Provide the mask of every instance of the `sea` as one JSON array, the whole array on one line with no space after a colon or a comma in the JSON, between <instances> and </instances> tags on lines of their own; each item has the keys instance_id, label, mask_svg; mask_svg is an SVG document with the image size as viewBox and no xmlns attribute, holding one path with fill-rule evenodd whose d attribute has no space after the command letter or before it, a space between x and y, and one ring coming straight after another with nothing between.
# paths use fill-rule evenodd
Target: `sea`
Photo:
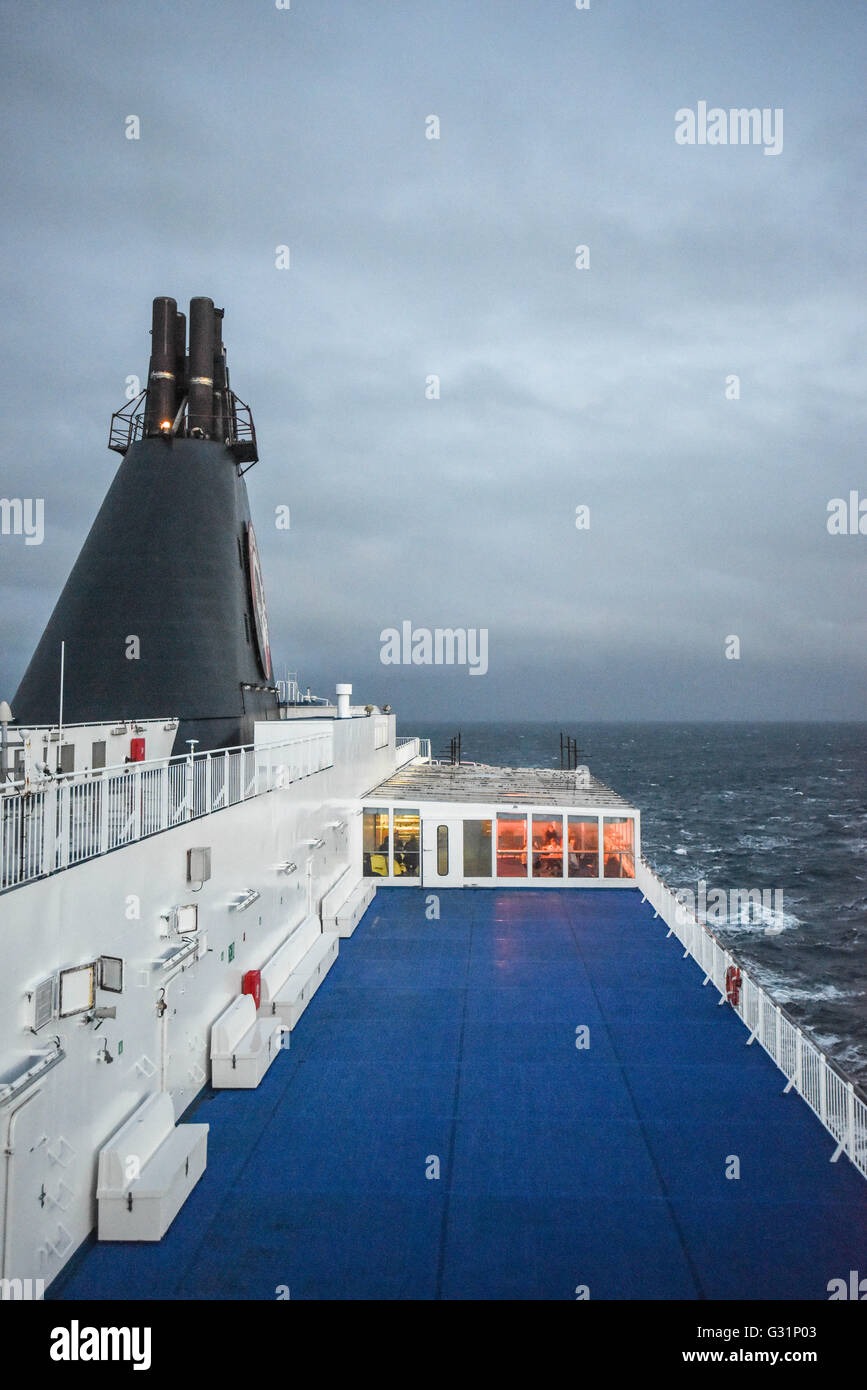
<instances>
[{"instance_id":1,"label":"sea","mask_svg":"<svg viewBox=\"0 0 867 1390\"><path fill-rule=\"evenodd\" d=\"M825 1049L856 1083L867 1086L867 723L508 723L416 724L409 731L431 738L433 756L448 759L450 739L460 731L463 760L508 766L560 767L560 733L577 739L580 764L641 810L643 856L670 887L692 892L722 890L731 909L710 924L766 989ZM765 907L744 911L743 902L749 890L765 890Z\"/></svg>"}]
</instances>

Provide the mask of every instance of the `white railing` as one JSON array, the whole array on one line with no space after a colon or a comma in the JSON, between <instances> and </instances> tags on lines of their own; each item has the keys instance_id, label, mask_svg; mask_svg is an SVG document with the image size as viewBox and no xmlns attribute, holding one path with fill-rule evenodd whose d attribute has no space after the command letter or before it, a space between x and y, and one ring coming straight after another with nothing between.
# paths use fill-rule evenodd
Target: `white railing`
<instances>
[{"instance_id":1,"label":"white railing","mask_svg":"<svg viewBox=\"0 0 867 1390\"><path fill-rule=\"evenodd\" d=\"M328 728L262 747L246 746L68 775L28 784L7 784L0 796L0 891L6 890L282 786L333 766L333 734Z\"/></svg>"},{"instance_id":2,"label":"white railing","mask_svg":"<svg viewBox=\"0 0 867 1390\"><path fill-rule=\"evenodd\" d=\"M412 736L410 737L398 737L395 741L396 754L395 761L395 769L399 768L416 759L428 762L430 761L430 740Z\"/></svg>"},{"instance_id":3,"label":"white railing","mask_svg":"<svg viewBox=\"0 0 867 1390\"><path fill-rule=\"evenodd\" d=\"M705 983L712 982L724 1000L727 996L726 975L730 968L740 969L740 1002L733 1006L750 1033L748 1044L758 1041L787 1078L786 1091L793 1089L805 1100L838 1144L831 1161L846 1153L858 1170L867 1177L867 1106L850 1081L839 1073L824 1053L753 978L734 955L724 947L713 932L665 884L642 858L637 865L636 883L645 898L705 973Z\"/></svg>"}]
</instances>

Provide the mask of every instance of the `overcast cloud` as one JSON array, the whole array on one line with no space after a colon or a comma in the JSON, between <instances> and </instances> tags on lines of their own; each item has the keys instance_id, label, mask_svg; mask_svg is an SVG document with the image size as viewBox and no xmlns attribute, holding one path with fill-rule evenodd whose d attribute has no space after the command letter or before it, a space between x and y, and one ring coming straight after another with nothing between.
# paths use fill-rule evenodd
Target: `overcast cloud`
<instances>
[{"instance_id":1,"label":"overcast cloud","mask_svg":"<svg viewBox=\"0 0 867 1390\"><path fill-rule=\"evenodd\" d=\"M262 461L248 475L277 662L323 693L349 679L358 699L389 700L407 718L860 718L863 713L867 536L829 536L827 502L867 486L863 467L864 11L849 0L734 0L727 4L595 0L582 12L569 0L294 0L286 11L267 0L123 4L4 4L3 409L0 496L45 499L45 543L0 535L0 695L10 700L120 460L105 448L110 414L123 403L127 375L147 376L151 297L209 295L223 307L232 386L254 409ZM408 619L416 626L488 628L489 672L381 665L380 631ZM783 147L677 145L674 112L703 100L711 106L783 109ZM141 139L124 138L127 115L141 118ZM275 247L290 246L291 269L275 268ZM575 269L576 245L590 246L590 269ZM428 375L441 377L440 400L425 399ZM273 524L281 503L292 508L288 532ZM590 529L575 529L577 505L590 506ZM740 377L740 400L725 399L728 375ZM730 634L740 637L741 660L725 659ZM429 115L440 118L440 140L424 137Z\"/></svg>"}]
</instances>

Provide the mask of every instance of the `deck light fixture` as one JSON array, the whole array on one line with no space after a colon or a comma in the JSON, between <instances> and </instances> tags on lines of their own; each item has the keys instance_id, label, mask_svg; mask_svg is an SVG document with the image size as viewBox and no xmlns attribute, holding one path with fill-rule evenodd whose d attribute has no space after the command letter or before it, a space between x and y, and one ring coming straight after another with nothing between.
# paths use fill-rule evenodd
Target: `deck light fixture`
<instances>
[{"instance_id":1,"label":"deck light fixture","mask_svg":"<svg viewBox=\"0 0 867 1390\"><path fill-rule=\"evenodd\" d=\"M240 894L236 895L235 899L229 906L229 911L236 912L244 911L261 897L259 891L251 888Z\"/></svg>"}]
</instances>

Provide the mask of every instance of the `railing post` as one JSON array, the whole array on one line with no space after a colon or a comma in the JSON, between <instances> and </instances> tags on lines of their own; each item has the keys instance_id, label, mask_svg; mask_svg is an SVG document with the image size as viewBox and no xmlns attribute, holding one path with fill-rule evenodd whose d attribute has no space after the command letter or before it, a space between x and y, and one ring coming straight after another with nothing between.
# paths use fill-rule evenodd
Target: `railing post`
<instances>
[{"instance_id":1,"label":"railing post","mask_svg":"<svg viewBox=\"0 0 867 1390\"><path fill-rule=\"evenodd\" d=\"M169 783L171 763L168 759L160 770L159 805L160 829L166 829L169 825Z\"/></svg>"},{"instance_id":2,"label":"railing post","mask_svg":"<svg viewBox=\"0 0 867 1390\"><path fill-rule=\"evenodd\" d=\"M855 1106L854 1086L850 1080L847 1084L847 1134L846 1151L853 1163L855 1159L855 1124L854 1120Z\"/></svg>"},{"instance_id":3,"label":"railing post","mask_svg":"<svg viewBox=\"0 0 867 1390\"><path fill-rule=\"evenodd\" d=\"M193 811L192 812L194 784L194 771L193 756L192 751L187 757L185 768L184 785L185 792L184 819L188 820L192 819Z\"/></svg>"},{"instance_id":4,"label":"railing post","mask_svg":"<svg viewBox=\"0 0 867 1390\"><path fill-rule=\"evenodd\" d=\"M58 868L64 868L68 866L69 860L70 797L70 785L64 782L58 789L59 793L59 857Z\"/></svg>"},{"instance_id":5,"label":"railing post","mask_svg":"<svg viewBox=\"0 0 867 1390\"><path fill-rule=\"evenodd\" d=\"M774 1004L776 1017L775 1026L775 1054L774 1059L779 1066L781 1058L781 1013L778 1005Z\"/></svg>"},{"instance_id":6,"label":"railing post","mask_svg":"<svg viewBox=\"0 0 867 1390\"><path fill-rule=\"evenodd\" d=\"M56 843L57 821L57 785L52 783L42 794L43 800L42 850L40 872L53 872L56 867L57 849ZM22 814L21 834L24 839L26 819Z\"/></svg>"},{"instance_id":7,"label":"railing post","mask_svg":"<svg viewBox=\"0 0 867 1390\"><path fill-rule=\"evenodd\" d=\"M99 853L106 853L109 847L109 821L110 793L113 780L105 774L98 782L100 801L99 828Z\"/></svg>"},{"instance_id":8,"label":"railing post","mask_svg":"<svg viewBox=\"0 0 867 1390\"><path fill-rule=\"evenodd\" d=\"M142 814L142 785L140 768L136 765L133 775L132 793L133 797L133 816L132 839L136 841L141 838Z\"/></svg>"},{"instance_id":9,"label":"railing post","mask_svg":"<svg viewBox=\"0 0 867 1390\"><path fill-rule=\"evenodd\" d=\"M206 753L205 794L205 809L208 814L213 810L212 802L212 772L211 753L209 749Z\"/></svg>"},{"instance_id":10,"label":"railing post","mask_svg":"<svg viewBox=\"0 0 867 1390\"><path fill-rule=\"evenodd\" d=\"M799 1027L796 1034L796 1088L799 1094L803 1096L803 1035Z\"/></svg>"},{"instance_id":11,"label":"railing post","mask_svg":"<svg viewBox=\"0 0 867 1390\"><path fill-rule=\"evenodd\" d=\"M827 1069L824 1054L819 1053L819 1085L820 1117L823 1123L827 1125Z\"/></svg>"}]
</instances>

